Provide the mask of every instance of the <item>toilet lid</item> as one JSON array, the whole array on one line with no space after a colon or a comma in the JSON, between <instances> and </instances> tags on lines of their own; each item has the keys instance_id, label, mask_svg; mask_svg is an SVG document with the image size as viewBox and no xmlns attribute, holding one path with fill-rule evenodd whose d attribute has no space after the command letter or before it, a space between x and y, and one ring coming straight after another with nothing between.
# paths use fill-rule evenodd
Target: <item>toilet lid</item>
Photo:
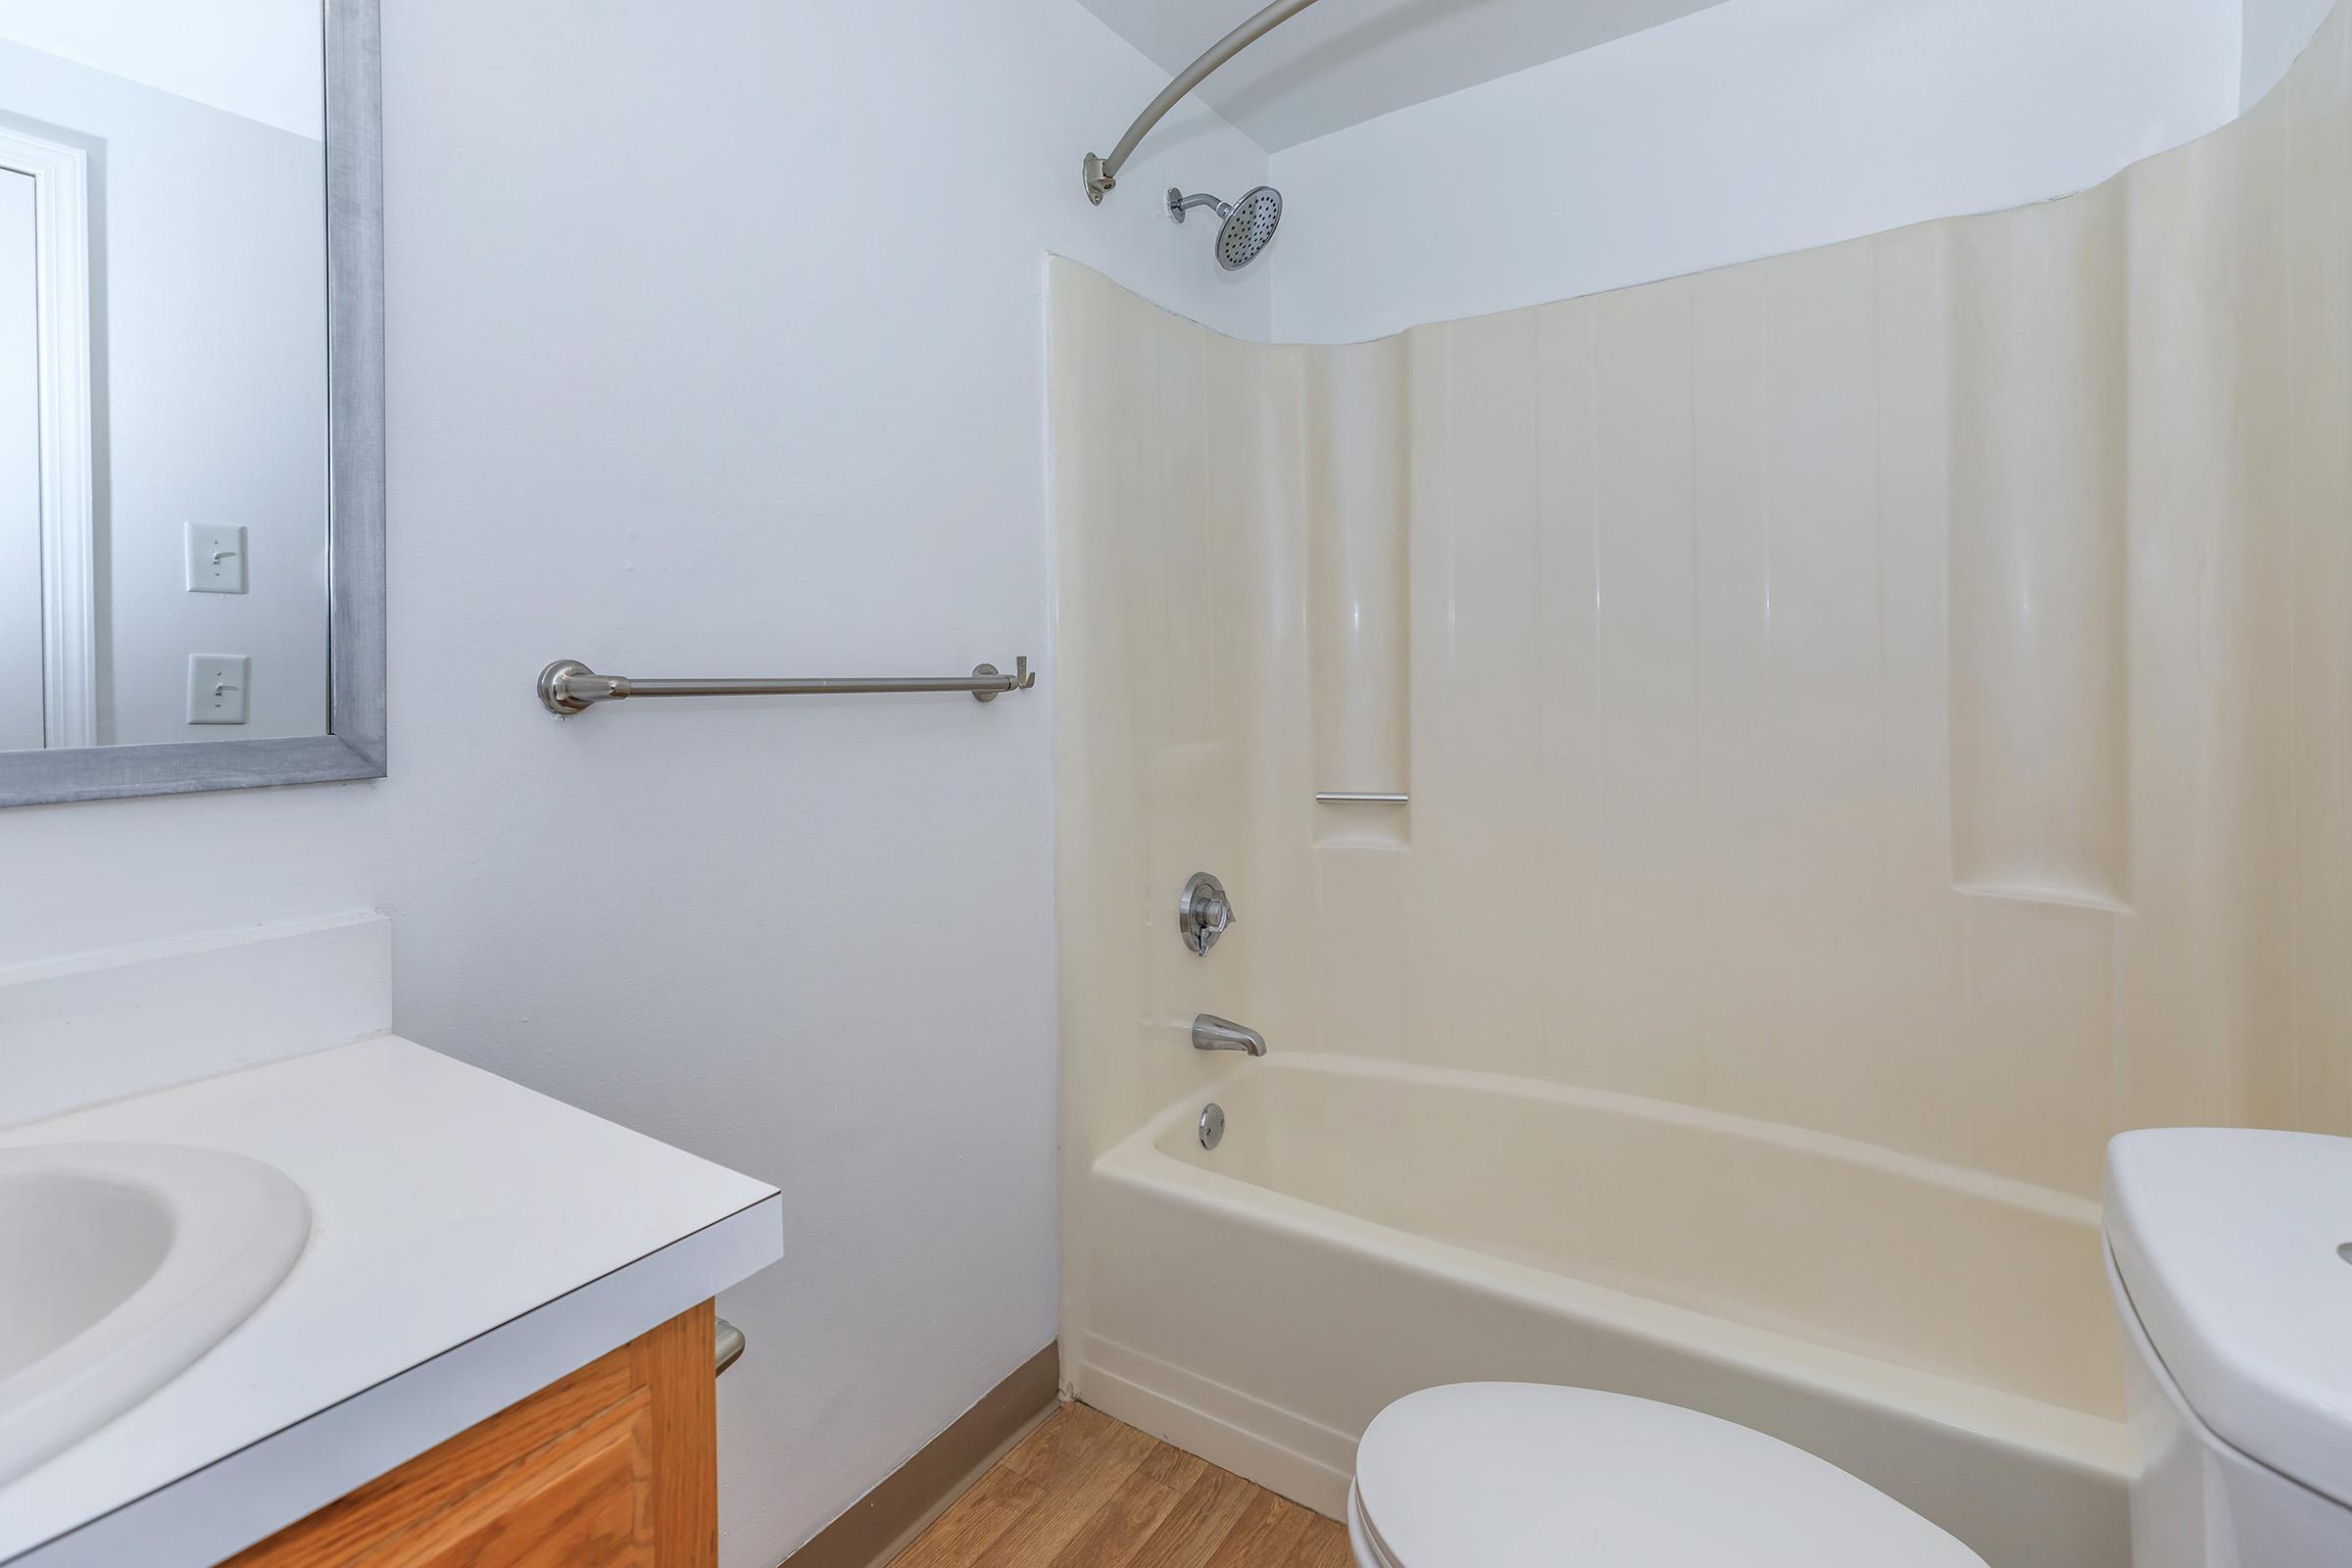
<instances>
[{"instance_id":1,"label":"toilet lid","mask_svg":"<svg viewBox=\"0 0 2352 1568\"><path fill-rule=\"evenodd\" d=\"M1782 1441L1699 1412L1595 1390L1488 1382L1428 1389L1396 1401L1372 1422L1359 1446L1355 1481L1360 1518L1381 1550L1399 1568L1985 1568L1980 1558L1941 1530L1841 1470Z\"/></svg>"}]
</instances>

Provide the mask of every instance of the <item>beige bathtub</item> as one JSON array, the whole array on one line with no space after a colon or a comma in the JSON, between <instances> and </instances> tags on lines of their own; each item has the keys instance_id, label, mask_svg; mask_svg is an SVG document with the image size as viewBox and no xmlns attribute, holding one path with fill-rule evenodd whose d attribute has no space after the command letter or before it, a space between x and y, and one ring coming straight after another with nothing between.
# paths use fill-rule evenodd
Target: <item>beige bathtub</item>
<instances>
[{"instance_id":1,"label":"beige bathtub","mask_svg":"<svg viewBox=\"0 0 2352 1568\"><path fill-rule=\"evenodd\" d=\"M1954 1532L1999 1568L2120 1568L2128 1559L2120 1355L2101 1268L2095 1204L1811 1133L1605 1093L1335 1056L1273 1055L1166 1110L1097 1163L1083 1198L1090 1248L1065 1363L1082 1397L1327 1512L1341 1510L1356 1438L1385 1402L1421 1386L1471 1378L1536 1379L1606 1388L1700 1408L1781 1436L1837 1462ZM1211 1098L1229 1116L1222 1146L1203 1152L1195 1123Z\"/></svg>"}]
</instances>

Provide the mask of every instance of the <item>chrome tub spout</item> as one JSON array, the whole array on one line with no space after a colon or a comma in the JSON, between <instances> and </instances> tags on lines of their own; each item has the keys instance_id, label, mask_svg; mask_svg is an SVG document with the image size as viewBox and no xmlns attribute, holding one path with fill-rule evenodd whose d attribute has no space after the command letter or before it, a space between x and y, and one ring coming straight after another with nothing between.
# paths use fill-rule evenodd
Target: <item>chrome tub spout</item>
<instances>
[{"instance_id":1,"label":"chrome tub spout","mask_svg":"<svg viewBox=\"0 0 2352 1568\"><path fill-rule=\"evenodd\" d=\"M1267 1047L1263 1037L1257 1031L1212 1014L1200 1013L1194 1021L1192 1036L1194 1048L1200 1051L1241 1051L1254 1058L1267 1054Z\"/></svg>"}]
</instances>

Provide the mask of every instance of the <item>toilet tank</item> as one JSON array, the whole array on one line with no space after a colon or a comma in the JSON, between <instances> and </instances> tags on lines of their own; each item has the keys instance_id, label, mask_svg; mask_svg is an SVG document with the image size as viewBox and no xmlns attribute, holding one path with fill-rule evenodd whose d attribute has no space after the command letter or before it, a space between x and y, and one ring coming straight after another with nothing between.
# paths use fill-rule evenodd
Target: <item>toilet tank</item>
<instances>
[{"instance_id":1,"label":"toilet tank","mask_svg":"<svg viewBox=\"0 0 2352 1568\"><path fill-rule=\"evenodd\" d=\"M2352 1563L2352 1140L2302 1134L2222 1129L2163 1129L2122 1134L2109 1147L2105 1212L2109 1278L2127 1338L2130 1422L2137 1473L2131 1494L2133 1568L2274 1568L2278 1565Z\"/></svg>"}]
</instances>

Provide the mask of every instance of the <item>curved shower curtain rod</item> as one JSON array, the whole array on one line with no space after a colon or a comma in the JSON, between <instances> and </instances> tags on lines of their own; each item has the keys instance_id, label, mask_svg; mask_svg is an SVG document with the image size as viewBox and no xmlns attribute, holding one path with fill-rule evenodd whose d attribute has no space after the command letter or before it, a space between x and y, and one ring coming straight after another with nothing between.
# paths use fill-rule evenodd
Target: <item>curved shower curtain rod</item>
<instances>
[{"instance_id":1,"label":"curved shower curtain rod","mask_svg":"<svg viewBox=\"0 0 2352 1568\"><path fill-rule=\"evenodd\" d=\"M1183 98L1241 50L1312 4L1316 0L1274 0L1236 27L1173 79L1132 123L1106 160L1089 152L1083 163L1084 180L1090 202L1100 206L1104 194L1115 187L1116 176L1145 135Z\"/></svg>"}]
</instances>

